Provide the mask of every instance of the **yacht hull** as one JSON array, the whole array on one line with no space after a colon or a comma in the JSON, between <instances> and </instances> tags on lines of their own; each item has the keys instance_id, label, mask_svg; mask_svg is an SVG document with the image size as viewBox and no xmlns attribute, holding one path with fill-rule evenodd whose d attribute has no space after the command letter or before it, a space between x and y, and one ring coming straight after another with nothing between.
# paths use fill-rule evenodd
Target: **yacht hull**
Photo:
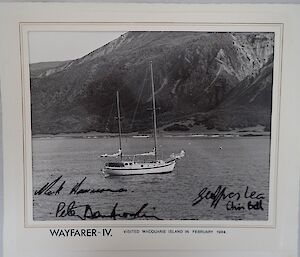
<instances>
[{"instance_id":1,"label":"yacht hull","mask_svg":"<svg viewBox=\"0 0 300 257\"><path fill-rule=\"evenodd\" d=\"M169 173L173 171L176 163L174 159L173 161L159 165L151 165L144 164L143 167L106 167L103 169L103 173L108 176L122 176L135 175L152 174Z\"/></svg>"}]
</instances>

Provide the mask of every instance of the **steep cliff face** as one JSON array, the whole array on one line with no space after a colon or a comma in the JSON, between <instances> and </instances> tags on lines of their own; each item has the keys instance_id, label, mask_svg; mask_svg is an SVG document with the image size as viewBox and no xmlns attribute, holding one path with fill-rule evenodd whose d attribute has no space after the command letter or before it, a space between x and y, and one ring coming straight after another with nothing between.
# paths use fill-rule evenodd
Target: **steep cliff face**
<instances>
[{"instance_id":1,"label":"steep cliff face","mask_svg":"<svg viewBox=\"0 0 300 257\"><path fill-rule=\"evenodd\" d=\"M153 61L156 100L159 107L158 121L159 127L177 120L195 117L200 113L207 113L207 118L203 123L210 127L216 127L221 130L245 126L246 122L219 122L222 118L234 110L253 107L258 112L270 113L270 104L272 83L274 33L226 33L182 32L128 32L117 39L81 58L39 72L38 76L31 76L31 89L33 133L48 133L98 131L117 131L114 120L116 91L120 90L123 118L123 126L125 131L134 131L147 129L151 120L151 114L146 111L151 104L151 99L149 61ZM267 124L270 119L269 115L261 115L264 117L251 121L248 125ZM237 120L245 120L244 116L236 113ZM264 103L266 98L269 102Z\"/></svg>"},{"instance_id":2,"label":"steep cliff face","mask_svg":"<svg viewBox=\"0 0 300 257\"><path fill-rule=\"evenodd\" d=\"M261 68L257 76L245 78L239 85L231 90L221 104L214 109L207 113L203 122L209 128L216 128L222 130L229 130L235 128L241 128L259 125L264 126L266 131L270 131L271 127L271 117L272 95L273 73L273 63L271 59L270 61Z\"/></svg>"}]
</instances>

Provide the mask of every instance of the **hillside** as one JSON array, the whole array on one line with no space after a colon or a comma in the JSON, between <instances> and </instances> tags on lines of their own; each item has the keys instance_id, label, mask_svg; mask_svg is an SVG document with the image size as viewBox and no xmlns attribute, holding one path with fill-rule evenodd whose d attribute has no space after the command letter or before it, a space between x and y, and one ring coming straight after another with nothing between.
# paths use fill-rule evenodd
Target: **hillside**
<instances>
[{"instance_id":1,"label":"hillside","mask_svg":"<svg viewBox=\"0 0 300 257\"><path fill-rule=\"evenodd\" d=\"M31 78L42 76L49 70L57 70L58 67L65 67L66 64L70 62L71 61L57 61L55 62L42 62L30 64L30 74Z\"/></svg>"},{"instance_id":2,"label":"hillside","mask_svg":"<svg viewBox=\"0 0 300 257\"><path fill-rule=\"evenodd\" d=\"M269 130L271 107L274 33L224 33L192 32L128 32L117 39L81 58L45 69L37 75L31 76L32 125L33 134L51 133L49 134L96 131L103 132L116 132L117 128L115 120L115 99L116 91L120 90L122 117L122 127L125 132L138 131L143 131L151 128L151 114L147 110L151 105L151 99L149 61L153 61L156 101L160 109L158 115L158 125L165 127L176 122L191 120L190 126L202 124L209 128L215 128L219 130L227 130L250 126L263 125Z\"/></svg>"}]
</instances>

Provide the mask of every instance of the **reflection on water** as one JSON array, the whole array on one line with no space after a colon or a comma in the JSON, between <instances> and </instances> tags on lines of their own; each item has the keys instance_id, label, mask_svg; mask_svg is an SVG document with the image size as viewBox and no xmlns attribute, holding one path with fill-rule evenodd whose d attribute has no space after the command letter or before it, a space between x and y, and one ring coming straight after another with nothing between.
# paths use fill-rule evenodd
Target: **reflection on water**
<instances>
[{"instance_id":1,"label":"reflection on water","mask_svg":"<svg viewBox=\"0 0 300 257\"><path fill-rule=\"evenodd\" d=\"M62 180L66 181L61 191L55 195L35 195L33 210L35 220L51 220L56 219L55 214L57 206L61 201L68 203L75 201L79 204L88 204L104 213L110 213L117 202L119 211L137 211L143 204L148 203L147 212L162 219L170 219L231 220L266 220L268 211L269 171L269 155L270 141L269 137L233 138L159 138L160 152L165 158L173 152L178 152L183 149L186 151L186 156L181 160L177 162L174 172L166 174L160 174L119 177L104 177L100 170L103 166L106 159L98 157L104 153L115 153L117 148L116 138L69 138L33 139L33 191L40 189L46 182L50 182L62 175ZM263 210L252 210L226 211L226 201L221 201L216 208L211 208L208 200L192 207L192 202L197 196L200 190L205 187L215 190L219 185L226 186L230 191L243 193L247 187L266 196L263 203ZM125 138L123 144L125 154L129 154L148 151L152 148L151 141L146 138ZM86 180L82 183L81 188L90 189L108 189L117 190L121 188L126 189L126 192L83 193L78 195L70 194L71 189L86 177ZM66 217L63 219L76 219L76 217Z\"/></svg>"}]
</instances>

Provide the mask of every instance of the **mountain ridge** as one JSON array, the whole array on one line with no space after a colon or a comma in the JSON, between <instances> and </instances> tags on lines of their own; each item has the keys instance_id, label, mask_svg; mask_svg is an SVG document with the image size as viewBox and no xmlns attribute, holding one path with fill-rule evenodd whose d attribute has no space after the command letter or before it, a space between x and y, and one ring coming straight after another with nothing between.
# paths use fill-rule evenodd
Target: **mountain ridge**
<instances>
[{"instance_id":1,"label":"mountain ridge","mask_svg":"<svg viewBox=\"0 0 300 257\"><path fill-rule=\"evenodd\" d=\"M155 92L157 104L160 108L158 115L158 126L165 126L179 120L183 116L188 117L196 123L200 123L210 128L217 128L221 130L228 130L239 127L262 125L269 129L271 108L270 101L265 104L260 103L272 96L272 84L274 33L180 32L128 32L111 42L78 59L67 62L62 65L45 70L37 76L31 76L32 122L32 128L33 134L50 134L94 131L105 132L116 132L117 126L112 114L116 90L120 91L123 117L122 124L124 132L143 131L151 128L151 115L146 111L150 106L151 93L150 86L149 61L153 61ZM249 102L256 93L262 90L261 95L267 95L261 100ZM236 118L240 122L221 121L232 112ZM246 92L249 96L241 95L242 90ZM205 113L200 116L194 113Z\"/></svg>"}]
</instances>

